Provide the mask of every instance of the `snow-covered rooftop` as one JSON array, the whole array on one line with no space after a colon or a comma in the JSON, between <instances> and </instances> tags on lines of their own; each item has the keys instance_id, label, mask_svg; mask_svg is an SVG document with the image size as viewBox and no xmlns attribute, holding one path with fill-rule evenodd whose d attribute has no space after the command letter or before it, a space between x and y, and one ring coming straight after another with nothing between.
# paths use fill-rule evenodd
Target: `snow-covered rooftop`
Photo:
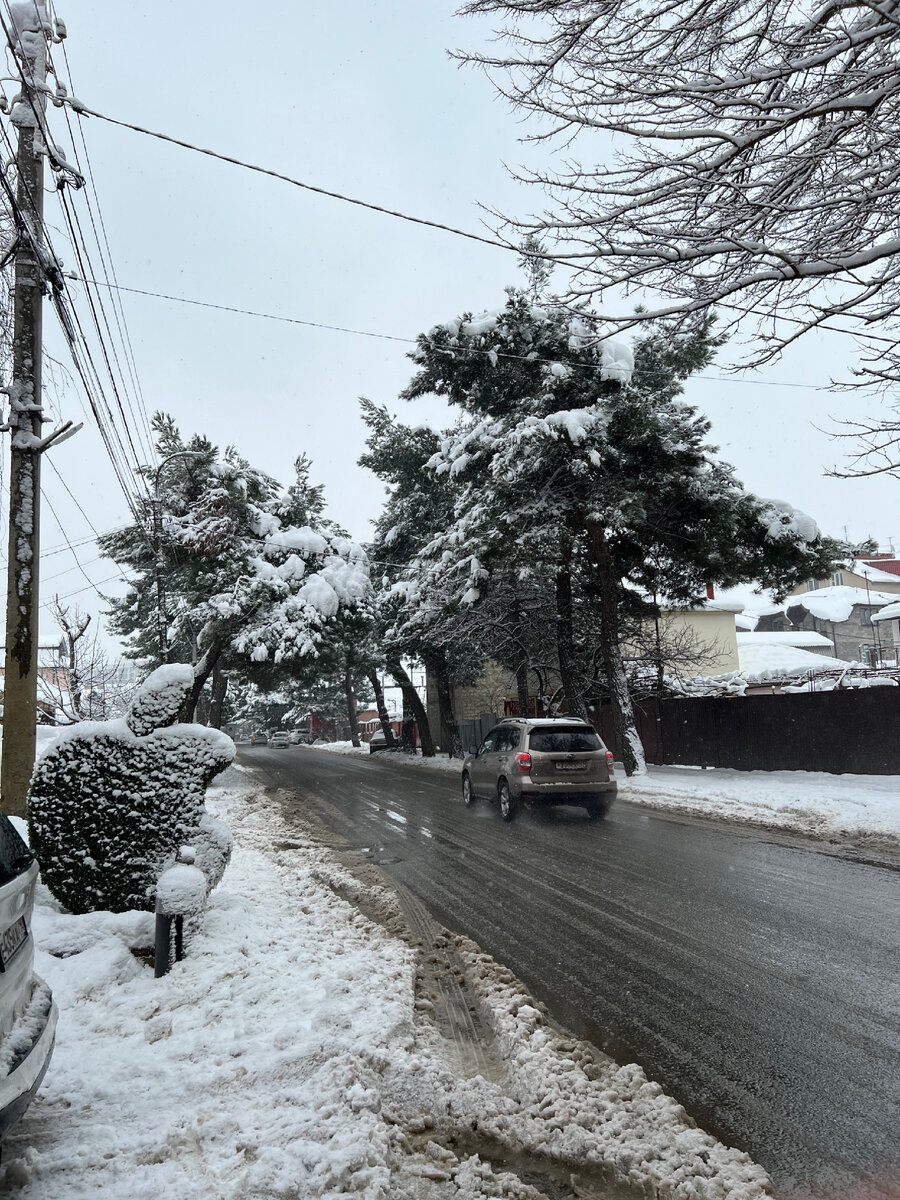
<instances>
[{"instance_id":1,"label":"snow-covered rooftop","mask_svg":"<svg viewBox=\"0 0 900 1200\"><path fill-rule=\"evenodd\" d=\"M785 603L785 608L801 606L818 619L839 623L848 620L855 606L880 607L897 602L897 594L841 585L821 588L790 597Z\"/></svg>"},{"instance_id":2,"label":"snow-covered rooftop","mask_svg":"<svg viewBox=\"0 0 900 1200\"><path fill-rule=\"evenodd\" d=\"M900 571L888 571L880 567L861 560L855 560L852 568L853 572L874 583L891 583L895 585L900 585Z\"/></svg>"},{"instance_id":3,"label":"snow-covered rooftop","mask_svg":"<svg viewBox=\"0 0 900 1200\"><path fill-rule=\"evenodd\" d=\"M738 632L736 636L739 649L743 646L760 645L764 643L775 645L791 646L808 649L814 647L833 647L833 641L822 634L814 631L794 630L781 632Z\"/></svg>"},{"instance_id":4,"label":"snow-covered rooftop","mask_svg":"<svg viewBox=\"0 0 900 1200\"><path fill-rule=\"evenodd\" d=\"M741 600L722 598L718 598L707 599L705 603L701 606L700 611L719 611L728 612L736 614L742 613L744 609L744 604Z\"/></svg>"},{"instance_id":5,"label":"snow-covered rooftop","mask_svg":"<svg viewBox=\"0 0 900 1200\"><path fill-rule=\"evenodd\" d=\"M900 599L896 602L888 605L872 616L873 622L881 622L900 618Z\"/></svg>"},{"instance_id":6,"label":"snow-covered rooftop","mask_svg":"<svg viewBox=\"0 0 900 1200\"><path fill-rule=\"evenodd\" d=\"M847 665L844 661L832 657L814 653L788 644L779 644L768 641L761 641L748 644L739 642L738 651L741 672L746 676L758 676L774 672L781 674L795 674L801 672L821 670L835 670Z\"/></svg>"}]
</instances>

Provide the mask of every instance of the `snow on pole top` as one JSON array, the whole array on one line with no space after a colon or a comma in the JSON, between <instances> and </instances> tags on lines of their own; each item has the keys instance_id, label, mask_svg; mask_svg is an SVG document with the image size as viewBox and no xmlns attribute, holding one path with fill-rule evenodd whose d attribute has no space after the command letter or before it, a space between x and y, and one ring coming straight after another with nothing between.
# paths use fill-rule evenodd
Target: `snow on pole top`
<instances>
[{"instance_id":1,"label":"snow on pole top","mask_svg":"<svg viewBox=\"0 0 900 1200\"><path fill-rule=\"evenodd\" d=\"M45 0L10 0L8 7L13 29L20 38L23 33L51 33L52 28L47 14Z\"/></svg>"},{"instance_id":2,"label":"snow on pole top","mask_svg":"<svg viewBox=\"0 0 900 1200\"><path fill-rule=\"evenodd\" d=\"M195 866L187 864L176 864L162 872L157 881L156 888L156 911L165 914L192 914L201 912L205 904L208 887L207 879L202 870Z\"/></svg>"},{"instance_id":3,"label":"snow on pole top","mask_svg":"<svg viewBox=\"0 0 900 1200\"><path fill-rule=\"evenodd\" d=\"M134 698L126 722L130 730L137 736L145 736L155 729L164 727L174 723L194 680L194 669L188 664L166 664L154 670L140 686Z\"/></svg>"}]
</instances>

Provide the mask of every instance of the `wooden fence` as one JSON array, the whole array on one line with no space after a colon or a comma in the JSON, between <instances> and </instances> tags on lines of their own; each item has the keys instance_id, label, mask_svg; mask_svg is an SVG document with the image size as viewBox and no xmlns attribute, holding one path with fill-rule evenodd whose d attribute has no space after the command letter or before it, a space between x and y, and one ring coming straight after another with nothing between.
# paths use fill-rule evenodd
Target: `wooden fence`
<instances>
[{"instance_id":1,"label":"wooden fence","mask_svg":"<svg viewBox=\"0 0 900 1200\"><path fill-rule=\"evenodd\" d=\"M798 770L869 774L900 774L900 687L878 687L814 693L644 700L636 705L637 725L649 763L733 768L743 770ZM605 705L601 712L601 734L618 759L622 753L613 734L611 711Z\"/></svg>"}]
</instances>

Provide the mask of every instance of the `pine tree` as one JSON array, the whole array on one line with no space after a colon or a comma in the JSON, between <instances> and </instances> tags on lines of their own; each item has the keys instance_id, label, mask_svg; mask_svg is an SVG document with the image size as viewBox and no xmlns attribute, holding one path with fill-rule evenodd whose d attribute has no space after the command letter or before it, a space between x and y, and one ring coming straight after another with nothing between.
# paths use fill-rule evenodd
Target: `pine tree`
<instances>
[{"instance_id":1,"label":"pine tree","mask_svg":"<svg viewBox=\"0 0 900 1200\"><path fill-rule=\"evenodd\" d=\"M683 380L710 361L718 344L710 317L700 317L688 331L657 326L636 344L633 361L627 348L603 339L594 316L550 303L535 306L524 293L510 290L504 309L474 317L469 313L419 336L413 358L420 369L402 395L410 399L430 392L445 397L462 412L462 421L427 464L435 477L455 484L454 518L418 554L410 574L417 582L421 607L428 608L434 586L453 587L459 603L474 607L486 602L494 579L553 580L558 664L570 712L587 717L585 693L578 679L577 610L586 604L598 613L597 647L628 774L644 767L622 655L621 614L631 591L685 603L701 598L709 581L725 585L752 578L782 589L808 574L820 572L832 551L809 518L750 496L705 440L710 424L679 398Z\"/></svg>"},{"instance_id":2,"label":"pine tree","mask_svg":"<svg viewBox=\"0 0 900 1200\"><path fill-rule=\"evenodd\" d=\"M147 664L160 654L158 591L159 556L163 555L167 657L194 662L196 679L189 704L193 712L203 686L215 671L239 670L244 676L274 687L271 676L281 665L313 657L328 625L342 612L365 604L369 593L368 566L363 550L323 516L323 488L310 484L310 461L302 454L296 461L294 482L283 492L274 479L250 466L231 446L221 452L203 436L183 440L172 418L159 413L154 419L160 462L168 461L165 473L148 466L143 473L161 487L156 513L145 499L147 522L99 539L102 552L130 570L136 582L122 600L113 602L111 628L128 640L131 656Z\"/></svg>"}]
</instances>

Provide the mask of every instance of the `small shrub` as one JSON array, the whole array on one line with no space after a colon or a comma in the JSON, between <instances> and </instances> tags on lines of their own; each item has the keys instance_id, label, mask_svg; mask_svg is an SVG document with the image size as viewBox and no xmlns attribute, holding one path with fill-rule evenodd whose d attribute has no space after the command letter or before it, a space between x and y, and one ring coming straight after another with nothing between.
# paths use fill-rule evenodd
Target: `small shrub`
<instances>
[{"instance_id":1,"label":"small shrub","mask_svg":"<svg viewBox=\"0 0 900 1200\"><path fill-rule=\"evenodd\" d=\"M230 855L230 834L204 808L204 794L211 780L229 765L235 753L232 741L221 732L197 725L173 723L193 682L193 670L186 664L160 667L142 684L125 719L102 722L84 722L66 729L38 763L28 794L31 847L39 860L43 880L54 896L71 912L153 910L157 878L176 861L181 846L195 845L201 870L208 864L217 883Z\"/></svg>"}]
</instances>

